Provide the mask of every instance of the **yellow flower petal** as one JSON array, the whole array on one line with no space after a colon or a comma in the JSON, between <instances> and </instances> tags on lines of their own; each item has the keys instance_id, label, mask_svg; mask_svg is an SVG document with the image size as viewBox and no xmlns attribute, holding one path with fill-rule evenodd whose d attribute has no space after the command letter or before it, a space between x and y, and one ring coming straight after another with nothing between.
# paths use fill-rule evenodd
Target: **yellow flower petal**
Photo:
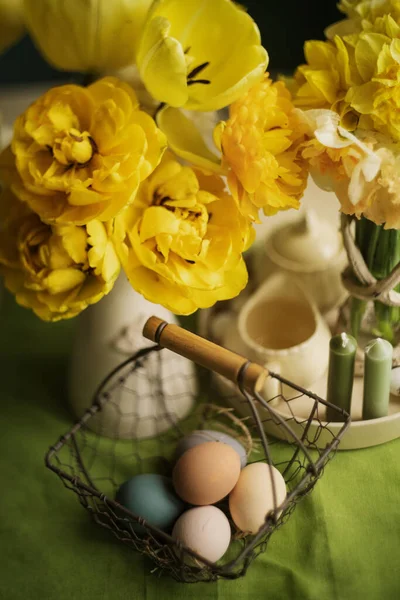
<instances>
[{"instance_id":1,"label":"yellow flower petal","mask_svg":"<svg viewBox=\"0 0 400 600\"><path fill-rule=\"evenodd\" d=\"M27 26L35 42L50 63L60 69L75 71L104 72L108 69L116 69L132 63L136 46L150 5L152 0L93 0L89 2L78 0L42 0L38 4L37 0L24 0L24 7Z\"/></svg>"},{"instance_id":2,"label":"yellow flower petal","mask_svg":"<svg viewBox=\"0 0 400 600\"><path fill-rule=\"evenodd\" d=\"M24 32L23 5L23 0L0 0L0 54L7 48L18 41L22 36Z\"/></svg>"},{"instance_id":3,"label":"yellow flower petal","mask_svg":"<svg viewBox=\"0 0 400 600\"><path fill-rule=\"evenodd\" d=\"M207 170L218 173L222 173L221 161L206 145L202 136L191 120L183 114L181 110L168 107L166 107L157 114L157 123L166 136L170 147L179 157L194 165Z\"/></svg>"},{"instance_id":4,"label":"yellow flower petal","mask_svg":"<svg viewBox=\"0 0 400 600\"><path fill-rule=\"evenodd\" d=\"M137 57L141 77L152 96L172 106L181 106L185 104L188 98L188 92L186 82L186 64L184 51L180 43L169 35L172 26L166 18L159 16L149 19L142 35Z\"/></svg>"},{"instance_id":5,"label":"yellow flower petal","mask_svg":"<svg viewBox=\"0 0 400 600\"><path fill-rule=\"evenodd\" d=\"M85 279L85 274L78 270L73 268L67 269L60 269L52 271L45 279L44 282L46 286L51 294L56 294L68 291L83 283Z\"/></svg>"},{"instance_id":6,"label":"yellow flower petal","mask_svg":"<svg viewBox=\"0 0 400 600\"><path fill-rule=\"evenodd\" d=\"M384 45L391 41L384 35L373 33L363 33L360 37L355 49L355 59L358 71L365 82L369 82L372 77L373 77L378 57Z\"/></svg>"}]
</instances>

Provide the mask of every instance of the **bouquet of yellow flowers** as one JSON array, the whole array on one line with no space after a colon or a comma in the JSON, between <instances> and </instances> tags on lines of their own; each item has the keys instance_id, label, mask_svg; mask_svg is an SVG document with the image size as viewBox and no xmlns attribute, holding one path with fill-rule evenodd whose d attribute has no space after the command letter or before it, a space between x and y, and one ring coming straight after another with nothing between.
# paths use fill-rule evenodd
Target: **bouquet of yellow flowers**
<instances>
[{"instance_id":1,"label":"bouquet of yellow flowers","mask_svg":"<svg viewBox=\"0 0 400 600\"><path fill-rule=\"evenodd\" d=\"M288 84L294 96L294 103L302 112L307 130L307 140L304 144L302 152L316 181L322 188L334 190L341 205L344 238L349 254L351 269L344 277L345 284L353 297L351 309L351 324L354 335L358 335L367 301L374 300L376 320L376 333L392 342L396 341L400 323L400 287L400 137L400 3L396 0L342 0L340 7L348 17L326 30L327 41L306 41L305 49L306 64L299 66L292 80ZM351 236L350 223L355 220L355 236Z\"/></svg>"},{"instance_id":2,"label":"bouquet of yellow flowers","mask_svg":"<svg viewBox=\"0 0 400 600\"><path fill-rule=\"evenodd\" d=\"M31 308L40 318L52 321L72 317L110 292L122 267L134 289L153 302L160 303L178 314L186 314L237 295L246 285L248 277L242 253L254 242L253 223L258 221L261 209L266 215L297 206L307 183L307 162L302 153L307 128L283 82L273 83L267 74L268 54L261 44L258 28L243 8L228 0L155 0L100 0L83 3L79 0L0 0L0 33L5 31L3 47L15 40L25 27L47 60L58 68L85 72L91 77L89 86L66 85L50 89L17 119L11 145L0 154L0 273L19 304ZM140 106L134 87L114 76L99 75L134 63L155 112ZM215 126L215 148L210 148L196 125L196 113L216 111L229 106L229 118Z\"/></svg>"}]
</instances>

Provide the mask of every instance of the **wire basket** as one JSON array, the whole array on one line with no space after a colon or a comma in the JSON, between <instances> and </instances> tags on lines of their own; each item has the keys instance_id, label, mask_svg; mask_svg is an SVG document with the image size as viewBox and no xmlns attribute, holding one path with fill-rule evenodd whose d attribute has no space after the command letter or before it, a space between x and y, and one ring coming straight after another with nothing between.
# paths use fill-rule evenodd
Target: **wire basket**
<instances>
[{"instance_id":1,"label":"wire basket","mask_svg":"<svg viewBox=\"0 0 400 600\"><path fill-rule=\"evenodd\" d=\"M46 454L46 466L56 473L68 489L73 491L98 524L109 529L120 541L153 560L153 571L159 575L167 573L180 582L214 581L220 578L233 579L244 575L251 562L266 549L271 534L287 521L297 502L311 490L321 475L326 464L333 455L350 421L349 415L342 409L329 405L343 424L339 434L331 436L323 450L307 437L310 423L319 422L318 432L329 433L329 425L318 420L319 407L329 404L314 394L219 346L176 326L153 317L145 324L144 335L157 345L140 351L113 370L101 384L91 407L75 425ZM277 505L275 484L270 470L274 505L257 534L247 536L237 530L230 516L226 499L217 504L231 522L232 538L228 551L220 561L213 563L173 539L169 532L162 531L131 512L114 499L119 486L134 475L145 473L172 474L176 443L194 429L214 429L233 435L245 447L249 462L263 461L275 466L286 480L287 496L283 503ZM182 422L171 410L164 389L166 375L153 366L160 363L165 347L235 382L251 412L251 417L241 418L231 408L199 400L191 415ZM156 398L165 402L165 417L170 420L171 428L152 439L139 440L132 429L132 440L121 440L101 435L102 408L112 406L121 419L141 414L138 408L141 402L152 402ZM302 393L314 400L309 419L294 423L295 417L284 418L273 409L273 398L266 400L261 394L267 376L279 382L286 394L291 389L295 397ZM265 414L275 422L276 427L284 429L287 443L266 436L263 426ZM122 387L132 393L132 413L119 413L118 396ZM92 418L96 420L96 434L90 427ZM205 372L201 372L200 383L204 383Z\"/></svg>"}]
</instances>

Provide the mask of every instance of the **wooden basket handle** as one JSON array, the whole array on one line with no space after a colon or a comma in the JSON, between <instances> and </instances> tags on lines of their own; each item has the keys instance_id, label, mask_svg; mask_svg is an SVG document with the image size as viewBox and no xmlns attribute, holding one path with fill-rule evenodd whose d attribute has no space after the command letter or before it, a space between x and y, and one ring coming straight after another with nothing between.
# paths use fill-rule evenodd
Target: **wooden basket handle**
<instances>
[{"instance_id":1,"label":"wooden basket handle","mask_svg":"<svg viewBox=\"0 0 400 600\"><path fill-rule=\"evenodd\" d=\"M250 363L247 359L184 329L174 324L169 324L157 317L153 316L147 320L143 330L144 337L200 365L218 373L237 384L239 375L244 366L248 365L244 371L242 382L243 386L249 393L260 392L264 385L268 372L266 368L254 363Z\"/></svg>"}]
</instances>

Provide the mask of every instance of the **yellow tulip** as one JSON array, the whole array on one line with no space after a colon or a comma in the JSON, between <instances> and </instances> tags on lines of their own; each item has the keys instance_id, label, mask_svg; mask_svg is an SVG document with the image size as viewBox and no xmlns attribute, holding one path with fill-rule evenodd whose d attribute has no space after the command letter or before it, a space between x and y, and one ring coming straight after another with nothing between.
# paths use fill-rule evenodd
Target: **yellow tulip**
<instances>
[{"instance_id":1,"label":"yellow tulip","mask_svg":"<svg viewBox=\"0 0 400 600\"><path fill-rule=\"evenodd\" d=\"M16 42L22 37L24 30L23 8L22 6L23 0L0 0L0 53Z\"/></svg>"},{"instance_id":2,"label":"yellow tulip","mask_svg":"<svg viewBox=\"0 0 400 600\"><path fill-rule=\"evenodd\" d=\"M25 15L27 27L35 42L50 64L59 69L86 72L98 72L123 67L134 62L135 49L150 5L152 0L24 0Z\"/></svg>"},{"instance_id":3,"label":"yellow tulip","mask_svg":"<svg viewBox=\"0 0 400 600\"><path fill-rule=\"evenodd\" d=\"M52 321L74 317L89 305L95 303L111 290L120 270L120 264L111 240L112 224L93 220L85 226L63 225L50 226L43 223L38 216L16 198L10 189L6 188L0 196L0 220L2 224L2 234L0 238L0 274L4 276L5 285L15 296L20 305L30 308L43 320Z\"/></svg>"},{"instance_id":4,"label":"yellow tulip","mask_svg":"<svg viewBox=\"0 0 400 600\"><path fill-rule=\"evenodd\" d=\"M139 185L153 170L159 162L166 145L166 139L149 115L139 110L136 97L129 85L109 76L86 88L70 85L53 88L31 105L23 115L16 120L11 148L15 158L15 167L13 172L10 149L6 149L0 157L0 176L11 184L16 195L46 222L85 224L94 218L104 221L111 219L133 199Z\"/></svg>"},{"instance_id":5,"label":"yellow tulip","mask_svg":"<svg viewBox=\"0 0 400 600\"><path fill-rule=\"evenodd\" d=\"M224 190L224 181L216 175L206 175L180 164L168 154L154 172L141 186L133 203L115 219L115 243L123 267L133 287L151 302L160 303L178 314L189 314L200 308L206 308L218 301L234 297L245 287L248 277L242 253L253 241L254 233L248 222L241 216L233 199Z\"/></svg>"},{"instance_id":6,"label":"yellow tulip","mask_svg":"<svg viewBox=\"0 0 400 600\"><path fill-rule=\"evenodd\" d=\"M268 63L267 51L261 46L258 28L249 15L240 7L228 0L156 0L150 10L136 56L137 63L142 80L153 97L162 102L174 107L184 107L191 110L200 110L207 111L216 110L228 105L239 97L253 84L262 77Z\"/></svg>"}]
</instances>

